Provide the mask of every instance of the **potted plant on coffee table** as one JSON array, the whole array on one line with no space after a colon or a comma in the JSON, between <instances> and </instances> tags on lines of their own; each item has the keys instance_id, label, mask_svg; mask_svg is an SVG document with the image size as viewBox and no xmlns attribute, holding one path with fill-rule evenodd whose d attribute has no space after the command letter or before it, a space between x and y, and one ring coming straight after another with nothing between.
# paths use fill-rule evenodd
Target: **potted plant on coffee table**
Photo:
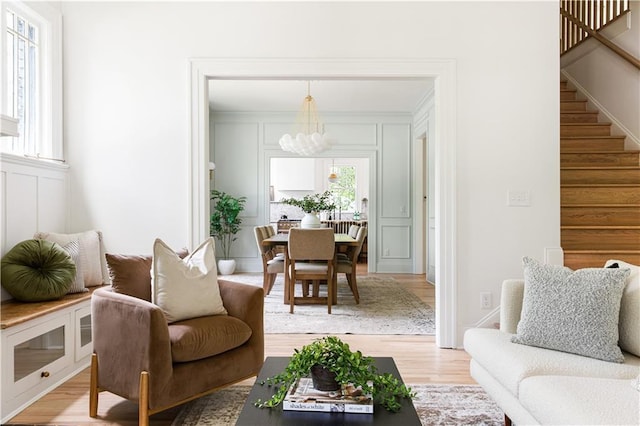
<instances>
[{"instance_id":1,"label":"potted plant on coffee table","mask_svg":"<svg viewBox=\"0 0 640 426\"><path fill-rule=\"evenodd\" d=\"M219 243L221 250L222 258L218 260L218 271L223 275L231 275L235 270L235 260L230 258L230 251L232 243L237 239L235 235L240 231L240 227L242 220L239 215L244 209L244 204L246 201L246 197L234 197L222 191L212 190L210 198L214 203L210 220L210 235L214 237Z\"/></svg>"},{"instance_id":2,"label":"potted plant on coffee table","mask_svg":"<svg viewBox=\"0 0 640 426\"><path fill-rule=\"evenodd\" d=\"M351 351L349 345L335 336L325 336L295 351L284 371L261 382L262 385L277 386L274 396L265 401L259 400L254 403L259 408L274 408L282 402L291 387L299 378L312 376L314 387L319 390L336 390L347 384L362 389L362 393L372 395L374 402L380 404L389 411L396 412L401 409L401 400L405 398L413 399L415 393L390 373L379 374L372 357L365 356L359 351ZM333 386L325 383L334 379ZM317 372L319 377L313 378Z\"/></svg>"},{"instance_id":3,"label":"potted plant on coffee table","mask_svg":"<svg viewBox=\"0 0 640 426\"><path fill-rule=\"evenodd\" d=\"M286 198L281 200L282 203L298 207L302 209L305 214L300 224L302 228L316 228L320 227L320 221L317 215L321 212L334 210L336 208L335 204L331 201L331 192L325 191L324 193L320 194L305 195L302 199Z\"/></svg>"}]
</instances>

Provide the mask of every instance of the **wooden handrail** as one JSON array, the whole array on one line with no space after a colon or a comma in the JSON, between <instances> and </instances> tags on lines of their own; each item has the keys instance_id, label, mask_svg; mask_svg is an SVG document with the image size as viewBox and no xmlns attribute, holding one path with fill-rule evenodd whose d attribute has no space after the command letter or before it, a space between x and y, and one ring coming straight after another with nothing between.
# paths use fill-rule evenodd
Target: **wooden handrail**
<instances>
[{"instance_id":1,"label":"wooden handrail","mask_svg":"<svg viewBox=\"0 0 640 426\"><path fill-rule=\"evenodd\" d=\"M640 70L640 60L602 35L600 30L630 12L629 0L560 0L561 25L560 54L564 54L590 37L595 39Z\"/></svg>"},{"instance_id":2,"label":"wooden handrail","mask_svg":"<svg viewBox=\"0 0 640 426\"><path fill-rule=\"evenodd\" d=\"M590 36L597 40L634 66L640 70L640 60L629 53L628 52L594 30L582 22L574 16L562 8L560 10L561 15L569 20L579 28Z\"/></svg>"}]
</instances>

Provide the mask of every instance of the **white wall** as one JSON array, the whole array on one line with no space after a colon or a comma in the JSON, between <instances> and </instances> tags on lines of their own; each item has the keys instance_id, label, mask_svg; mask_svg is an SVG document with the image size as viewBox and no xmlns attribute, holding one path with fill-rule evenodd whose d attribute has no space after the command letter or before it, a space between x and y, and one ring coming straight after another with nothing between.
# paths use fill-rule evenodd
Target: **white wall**
<instances>
[{"instance_id":1,"label":"white wall","mask_svg":"<svg viewBox=\"0 0 640 426\"><path fill-rule=\"evenodd\" d=\"M558 11L556 2L508 2L308 3L133 3L63 2L64 40L65 137L71 170L71 230L98 228L103 231L108 252L150 253L154 237L162 237L173 247L181 247L189 240L189 86L188 59L197 57L232 58L455 58L457 72L456 116L457 212L456 223L459 342L464 328L473 325L485 313L479 309L479 292L491 291L497 302L501 280L522 275L520 260L523 255L542 257L543 247L559 247L559 192ZM533 204L528 208L507 208L506 196L509 189L530 190ZM309 31L309 21L321 23L316 31Z\"/></svg>"},{"instance_id":2,"label":"white wall","mask_svg":"<svg viewBox=\"0 0 640 426\"><path fill-rule=\"evenodd\" d=\"M637 145L627 144L628 149L637 149L640 142L640 70L630 64L602 44L593 40L589 42L596 47L587 54L565 66L563 70L581 86L585 89L587 95L593 97L610 117L602 116L601 121L612 121L614 125L618 125L617 134L629 134L628 142L634 141ZM612 41L635 57L640 59L640 1L630 1L631 14L629 16L630 28L613 38ZM624 22L613 24L618 26L626 22L627 18L623 18Z\"/></svg>"}]
</instances>

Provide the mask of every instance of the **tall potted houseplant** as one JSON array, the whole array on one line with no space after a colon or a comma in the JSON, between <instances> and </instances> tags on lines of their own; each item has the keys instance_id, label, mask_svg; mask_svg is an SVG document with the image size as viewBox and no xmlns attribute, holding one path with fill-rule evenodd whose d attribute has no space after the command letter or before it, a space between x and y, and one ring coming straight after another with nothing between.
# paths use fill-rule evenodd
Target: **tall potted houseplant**
<instances>
[{"instance_id":1,"label":"tall potted houseplant","mask_svg":"<svg viewBox=\"0 0 640 426\"><path fill-rule=\"evenodd\" d=\"M331 201L331 192L327 191L321 194L305 195L302 199L286 198L281 200L282 203L298 207L302 209L305 214L301 222L301 228L316 228L320 227L320 220L317 215L321 212L334 210L336 208L335 204Z\"/></svg>"},{"instance_id":2,"label":"tall potted houseplant","mask_svg":"<svg viewBox=\"0 0 640 426\"><path fill-rule=\"evenodd\" d=\"M244 204L246 201L246 197L234 197L222 191L212 190L210 198L213 202L210 224L210 235L214 237L219 243L221 250L222 257L218 262L218 269L221 275L227 275L234 273L236 265L234 259L230 259L230 251L232 243L237 239L235 235L240 231L240 227L242 220L239 215L244 209Z\"/></svg>"}]
</instances>

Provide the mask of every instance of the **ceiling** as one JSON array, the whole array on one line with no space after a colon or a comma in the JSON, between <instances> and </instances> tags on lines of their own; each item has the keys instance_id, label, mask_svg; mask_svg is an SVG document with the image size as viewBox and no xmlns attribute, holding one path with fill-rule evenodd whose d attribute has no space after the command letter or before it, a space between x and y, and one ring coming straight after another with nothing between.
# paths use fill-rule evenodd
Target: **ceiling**
<instances>
[{"instance_id":1,"label":"ceiling","mask_svg":"<svg viewBox=\"0 0 640 426\"><path fill-rule=\"evenodd\" d=\"M310 81L310 93L315 99L320 117L323 112L360 113L388 112L397 113L414 113L419 103L433 87L433 79L400 79L386 78L384 79L319 79ZM209 80L209 101L211 110L219 112L298 112L308 90L306 80L279 79L267 80L234 80Z\"/></svg>"}]
</instances>

